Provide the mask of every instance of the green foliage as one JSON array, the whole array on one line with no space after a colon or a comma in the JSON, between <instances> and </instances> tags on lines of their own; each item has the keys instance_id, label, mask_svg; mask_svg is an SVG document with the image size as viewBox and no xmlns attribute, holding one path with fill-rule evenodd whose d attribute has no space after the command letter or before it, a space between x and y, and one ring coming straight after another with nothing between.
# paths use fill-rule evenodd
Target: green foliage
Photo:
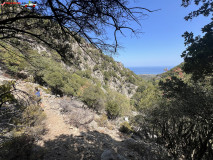
<instances>
[{"instance_id":1,"label":"green foliage","mask_svg":"<svg viewBox=\"0 0 213 160\"><path fill-rule=\"evenodd\" d=\"M113 60L114 61L112 57L108 56L109 55L102 54L102 58L106 61L108 62L112 62L113 64Z\"/></svg>"},{"instance_id":2,"label":"green foliage","mask_svg":"<svg viewBox=\"0 0 213 160\"><path fill-rule=\"evenodd\" d=\"M56 72L57 71L53 72L46 72L43 77L42 79L48 84L51 88L58 89L62 87L63 87L64 83L63 78L63 76L61 72Z\"/></svg>"},{"instance_id":3,"label":"green foliage","mask_svg":"<svg viewBox=\"0 0 213 160\"><path fill-rule=\"evenodd\" d=\"M32 73L37 81L42 84L45 84L50 87L53 93L57 94L61 94L72 95L77 96L79 91L83 85L87 84L87 80L84 78L91 78L91 72L90 70L82 71L73 74L69 72L62 66L60 62L58 62L54 59L52 57L48 57L47 54L43 53L43 56L39 55L36 51L31 50L27 51L30 53L29 58L28 56L30 64L31 64L28 69L30 73Z\"/></svg>"},{"instance_id":4,"label":"green foliage","mask_svg":"<svg viewBox=\"0 0 213 160\"><path fill-rule=\"evenodd\" d=\"M118 77L114 71L112 70L108 71L105 71L104 74L104 80L107 82L108 81L113 77L117 78Z\"/></svg>"},{"instance_id":5,"label":"green foliage","mask_svg":"<svg viewBox=\"0 0 213 160\"><path fill-rule=\"evenodd\" d=\"M80 55L82 54L82 51L79 47L77 50L77 54Z\"/></svg>"},{"instance_id":6,"label":"green foliage","mask_svg":"<svg viewBox=\"0 0 213 160\"><path fill-rule=\"evenodd\" d=\"M78 96L79 93L82 86L83 87L87 82L88 84L87 80L74 73L75 74L73 74L70 76L65 78L68 78L67 81L62 88L63 93L65 93L67 95L71 95Z\"/></svg>"},{"instance_id":7,"label":"green foliage","mask_svg":"<svg viewBox=\"0 0 213 160\"><path fill-rule=\"evenodd\" d=\"M120 126L120 130L119 128L120 132L122 132L128 134L130 134L132 131L133 133L133 131L129 123L125 121L126 122L121 123Z\"/></svg>"},{"instance_id":8,"label":"green foliage","mask_svg":"<svg viewBox=\"0 0 213 160\"><path fill-rule=\"evenodd\" d=\"M93 69L93 71L97 71L99 68L98 64L97 66L96 64Z\"/></svg>"},{"instance_id":9,"label":"green foliage","mask_svg":"<svg viewBox=\"0 0 213 160\"><path fill-rule=\"evenodd\" d=\"M105 61L103 61L100 68L102 69L100 70L107 70L107 69L109 66L109 62Z\"/></svg>"},{"instance_id":10,"label":"green foliage","mask_svg":"<svg viewBox=\"0 0 213 160\"><path fill-rule=\"evenodd\" d=\"M185 81L182 78L173 76L169 79L160 82L160 87L163 92L163 97L157 106L149 108L145 111L146 115L142 121L140 119L141 127L146 128L147 132L153 135L157 135L157 143L163 144L167 147L169 152L177 159L183 155L187 159L212 159L213 155L212 148L212 142L213 128L212 124L213 110L213 90L212 86L208 85L208 86L204 83L197 83L193 81Z\"/></svg>"},{"instance_id":11,"label":"green foliage","mask_svg":"<svg viewBox=\"0 0 213 160\"><path fill-rule=\"evenodd\" d=\"M107 102L106 111L107 111L107 115L110 119L114 119L118 117L119 116L121 116L120 109L120 108L117 102L114 100L115 101L111 101Z\"/></svg>"},{"instance_id":12,"label":"green foliage","mask_svg":"<svg viewBox=\"0 0 213 160\"><path fill-rule=\"evenodd\" d=\"M108 93L106 107L107 114L109 118L114 119L120 116L122 116L126 115L130 112L131 108L130 105L130 101L126 96L114 91L108 91Z\"/></svg>"},{"instance_id":13,"label":"green foliage","mask_svg":"<svg viewBox=\"0 0 213 160\"><path fill-rule=\"evenodd\" d=\"M81 97L84 102L91 108L99 112L100 111L104 109L105 107L105 95L101 88L99 86L95 85L91 85L85 89L84 90L82 97Z\"/></svg>"},{"instance_id":14,"label":"green foliage","mask_svg":"<svg viewBox=\"0 0 213 160\"><path fill-rule=\"evenodd\" d=\"M112 64L112 66L115 71L119 71L119 69L115 61L113 61Z\"/></svg>"},{"instance_id":15,"label":"green foliage","mask_svg":"<svg viewBox=\"0 0 213 160\"><path fill-rule=\"evenodd\" d=\"M107 71L104 72L104 77L105 81L109 81L110 79L110 73Z\"/></svg>"},{"instance_id":16,"label":"green foliage","mask_svg":"<svg viewBox=\"0 0 213 160\"><path fill-rule=\"evenodd\" d=\"M92 53L97 56L98 54L99 56L99 51L96 49L95 49L91 51L93 52Z\"/></svg>"},{"instance_id":17,"label":"green foliage","mask_svg":"<svg viewBox=\"0 0 213 160\"><path fill-rule=\"evenodd\" d=\"M6 48L0 47L0 62L4 64L4 65L7 69L8 71L13 73L14 74L15 74L21 71L22 70L24 70L27 65L27 63L24 58L22 54L21 54L16 50L12 47L7 45L4 44L6 43L0 42L0 44L4 46Z\"/></svg>"},{"instance_id":18,"label":"green foliage","mask_svg":"<svg viewBox=\"0 0 213 160\"><path fill-rule=\"evenodd\" d=\"M125 69L125 73L126 79L125 81L133 84L138 85L141 80L141 78L135 74L135 73L128 69Z\"/></svg>"},{"instance_id":19,"label":"green foliage","mask_svg":"<svg viewBox=\"0 0 213 160\"><path fill-rule=\"evenodd\" d=\"M91 70L88 69L88 70L83 71L82 75L84 78L91 79L92 78L91 74L92 74Z\"/></svg>"},{"instance_id":20,"label":"green foliage","mask_svg":"<svg viewBox=\"0 0 213 160\"><path fill-rule=\"evenodd\" d=\"M27 106L28 103L23 99L15 99L15 98L11 89L13 82L9 82L0 86L0 91L4 98L4 101L9 102L9 104L4 104L5 109L0 107L0 117L1 115L0 122L0 159L31 159L35 158L36 160L34 153L32 153L32 146L36 138L37 140L39 136L44 133L44 128L43 121L46 117L44 113L39 106L35 105L31 105ZM30 102L35 100L30 95ZM38 155L35 156L38 157ZM29 95L24 95L27 96Z\"/></svg>"},{"instance_id":21,"label":"green foliage","mask_svg":"<svg viewBox=\"0 0 213 160\"><path fill-rule=\"evenodd\" d=\"M37 105L32 105L25 107L22 113L22 119L18 119L16 120L16 124L22 124L28 127L36 126L35 127L33 132L34 136L36 134L42 134L44 127L43 129L42 123L45 119L46 117L45 113L41 111L41 106Z\"/></svg>"},{"instance_id":22,"label":"green foliage","mask_svg":"<svg viewBox=\"0 0 213 160\"><path fill-rule=\"evenodd\" d=\"M87 61L88 59L88 57L84 56L84 60Z\"/></svg>"},{"instance_id":23,"label":"green foliage","mask_svg":"<svg viewBox=\"0 0 213 160\"><path fill-rule=\"evenodd\" d=\"M141 82L141 83L136 92L133 96L132 98L132 102L135 107L138 111L143 111L143 109L155 106L156 105L157 105L160 98L161 93L160 92L158 88L159 87L154 85L150 82Z\"/></svg>"},{"instance_id":24,"label":"green foliage","mask_svg":"<svg viewBox=\"0 0 213 160\"><path fill-rule=\"evenodd\" d=\"M120 70L121 77L125 76L125 72L122 70Z\"/></svg>"},{"instance_id":25,"label":"green foliage","mask_svg":"<svg viewBox=\"0 0 213 160\"><path fill-rule=\"evenodd\" d=\"M183 18L188 21L189 20L193 19L193 18L198 16L200 15L207 16L212 15L213 9L212 11L213 1L211 0L207 0L209 1L204 0L182 0L182 6L187 7L192 4L193 4L192 1L194 1L195 6L196 5L199 5L199 9L195 11L190 12L186 17Z\"/></svg>"},{"instance_id":26,"label":"green foliage","mask_svg":"<svg viewBox=\"0 0 213 160\"><path fill-rule=\"evenodd\" d=\"M8 102L11 102L15 100L15 98L13 94L12 95L11 91L13 88L14 82L10 81L12 82L6 82L5 84L1 85L0 86L0 108L4 103Z\"/></svg>"},{"instance_id":27,"label":"green foliage","mask_svg":"<svg viewBox=\"0 0 213 160\"><path fill-rule=\"evenodd\" d=\"M212 54L213 48L213 38L212 34L213 30L213 20L212 18L212 22L204 27L202 30L205 34L202 38L199 36L198 36L194 38L192 33L185 32L183 36L185 39L185 45L188 45L188 48L182 53L182 57L184 57L184 62L183 70L187 73L191 73L193 78L193 79L197 80L203 78L207 76L212 76L213 74L213 69L212 71L213 65L213 58Z\"/></svg>"}]
</instances>

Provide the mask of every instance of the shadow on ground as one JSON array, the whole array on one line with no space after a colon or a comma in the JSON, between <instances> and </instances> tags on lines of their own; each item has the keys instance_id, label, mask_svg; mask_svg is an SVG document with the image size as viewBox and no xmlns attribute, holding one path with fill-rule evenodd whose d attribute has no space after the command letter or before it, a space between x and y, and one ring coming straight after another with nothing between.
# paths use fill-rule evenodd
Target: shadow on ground
<instances>
[{"instance_id":1,"label":"shadow on ground","mask_svg":"<svg viewBox=\"0 0 213 160\"><path fill-rule=\"evenodd\" d=\"M109 149L119 153L121 155L127 158L128 159L140 159L135 157L141 157L135 153L131 153L130 150L125 147L124 142L121 142L113 140L110 136L96 131L88 131L90 132L83 133L79 136L72 137L74 136L70 135L71 136L63 135L57 137L57 139L50 141L46 141L43 148L40 148L38 151L42 149L44 152L44 154L42 158L45 160L77 160L99 160L101 159L101 155L104 151Z\"/></svg>"},{"instance_id":2,"label":"shadow on ground","mask_svg":"<svg viewBox=\"0 0 213 160\"><path fill-rule=\"evenodd\" d=\"M132 139L130 139L123 141L117 141L113 139L108 135L94 131L89 131L87 132L82 132L80 136L62 135L53 140L45 141L42 147L34 144L29 140L25 137L22 138L10 144L8 148L0 151L0 160L102 160L101 157L105 152L106 153L103 160L168 160L166 159L172 160L172 157L168 158L167 153L162 148L158 146L153 143L146 143L142 141L138 142ZM105 157L121 157L119 158L107 158ZM109 155L109 150L111 151Z\"/></svg>"}]
</instances>

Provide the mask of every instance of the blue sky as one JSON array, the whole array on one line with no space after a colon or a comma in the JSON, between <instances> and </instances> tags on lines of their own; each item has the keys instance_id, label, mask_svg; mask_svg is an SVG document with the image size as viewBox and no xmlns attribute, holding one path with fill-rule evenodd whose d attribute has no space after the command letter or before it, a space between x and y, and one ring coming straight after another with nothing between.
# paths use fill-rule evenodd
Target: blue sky
<instances>
[{"instance_id":1,"label":"blue sky","mask_svg":"<svg viewBox=\"0 0 213 160\"><path fill-rule=\"evenodd\" d=\"M186 31L192 32L196 35L201 34L201 28L206 24L210 23L210 18L205 17L201 16L195 18L191 21L185 21L184 18L189 12L194 10L199 7L193 5L187 8L181 7L181 0L135 0L129 5L133 5L147 8L151 10L160 9L162 10L153 13L149 13L148 17L141 21L142 27L141 31L144 33L139 36L139 38L133 37L127 32L126 37L119 36L119 43L125 48L119 49L119 55L115 56L114 55L114 59L123 63L126 67L149 66L175 66L184 61L180 56L185 48L184 43L184 39L181 35ZM132 23L131 26L141 29L136 24Z\"/></svg>"},{"instance_id":2,"label":"blue sky","mask_svg":"<svg viewBox=\"0 0 213 160\"><path fill-rule=\"evenodd\" d=\"M138 26L135 22L130 24L132 28L140 29L143 33L136 37L132 36L129 32L124 32L126 37L119 35L118 38L119 43L123 48L118 50L119 55L113 56L115 60L123 63L125 67L153 66L175 66L184 61L180 56L185 49L184 43L184 39L181 35L186 31L191 32L191 31L196 35L201 34L201 28L210 22L210 18L200 16L190 21L185 21L184 18L189 12L198 9L198 6L192 5L186 8L181 7L181 0L129 0L131 6L135 6L147 8L151 10L162 9L152 13L148 13L149 17L144 17L141 21L142 27ZM21 0L18 2L28 2L28 0ZM112 30L108 29L108 34L112 33ZM112 43L114 39L112 37L111 41Z\"/></svg>"}]
</instances>

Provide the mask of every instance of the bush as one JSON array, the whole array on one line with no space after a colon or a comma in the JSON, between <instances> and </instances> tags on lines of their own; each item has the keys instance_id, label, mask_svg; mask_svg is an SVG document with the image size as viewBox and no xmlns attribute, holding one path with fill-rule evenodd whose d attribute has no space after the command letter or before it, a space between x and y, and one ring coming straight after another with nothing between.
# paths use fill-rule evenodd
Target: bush
<instances>
[{"instance_id":1,"label":"bush","mask_svg":"<svg viewBox=\"0 0 213 160\"><path fill-rule=\"evenodd\" d=\"M15 99L14 95L10 92L12 89L13 84L14 86L14 82L6 82L5 84L1 85L0 86L0 95L1 95L0 99L1 97L0 102L0 108L4 103L14 101Z\"/></svg>"},{"instance_id":2,"label":"bush","mask_svg":"<svg viewBox=\"0 0 213 160\"><path fill-rule=\"evenodd\" d=\"M109 72L107 71L104 72L104 77L105 81L111 80L110 79L111 77Z\"/></svg>"},{"instance_id":3,"label":"bush","mask_svg":"<svg viewBox=\"0 0 213 160\"><path fill-rule=\"evenodd\" d=\"M7 45L1 41L1 45L5 46L7 49L7 50L4 48L0 47L0 60L2 64L3 62L5 69L6 67L8 71L14 74L15 74L23 70L24 70L24 69L27 65L27 63L24 58L22 54L17 51L11 46L10 47L7 43Z\"/></svg>"},{"instance_id":4,"label":"bush","mask_svg":"<svg viewBox=\"0 0 213 160\"><path fill-rule=\"evenodd\" d=\"M144 125L142 122L141 128L146 128L148 133L157 136L157 142L162 145L162 144L167 148L171 155L173 155L176 160L184 156L184 159L192 159L201 160L213 159L212 145L212 141L213 127L212 125L213 121L211 117L213 117L213 87L201 82L187 81L187 82L182 79L178 77L171 77L171 80L167 79L166 81L159 81L160 88L163 92L162 99L158 106L152 107L149 109L145 110L146 116L144 116Z\"/></svg>"},{"instance_id":5,"label":"bush","mask_svg":"<svg viewBox=\"0 0 213 160\"><path fill-rule=\"evenodd\" d=\"M85 89L81 98L82 98L83 101L91 108L99 112L105 108L105 97L104 93L100 87L95 85L91 85Z\"/></svg>"},{"instance_id":6,"label":"bush","mask_svg":"<svg viewBox=\"0 0 213 160\"><path fill-rule=\"evenodd\" d=\"M159 104L161 92L159 91L158 86L154 86L151 82L146 82L148 83L142 83L138 88L135 94L133 95L132 100L134 106L138 111L142 111L143 109L152 107L158 104Z\"/></svg>"},{"instance_id":7,"label":"bush","mask_svg":"<svg viewBox=\"0 0 213 160\"><path fill-rule=\"evenodd\" d=\"M107 115L110 119L114 119L121 115L120 110L120 109L117 102L115 101L111 101L107 103L106 112L107 110Z\"/></svg>"},{"instance_id":8,"label":"bush","mask_svg":"<svg viewBox=\"0 0 213 160\"><path fill-rule=\"evenodd\" d=\"M12 139L5 142L4 142L2 146L0 146L0 159L5 160L10 160L14 159L19 160L28 160L32 159L31 156L32 148L34 140L32 137L26 135L22 135L22 136L12 138Z\"/></svg>"},{"instance_id":9,"label":"bush","mask_svg":"<svg viewBox=\"0 0 213 160\"><path fill-rule=\"evenodd\" d=\"M95 71L99 69L98 65L95 65L93 69L93 71Z\"/></svg>"},{"instance_id":10,"label":"bush","mask_svg":"<svg viewBox=\"0 0 213 160\"><path fill-rule=\"evenodd\" d=\"M107 101L107 105L106 109L108 117L112 119L117 118L117 117L127 115L130 111L131 107L130 109L130 100L124 95L122 95L122 94L115 91L108 91Z\"/></svg>"},{"instance_id":11,"label":"bush","mask_svg":"<svg viewBox=\"0 0 213 160\"><path fill-rule=\"evenodd\" d=\"M121 130L119 131L127 134L130 134L132 131L133 133L133 131L129 123L125 121L126 122L121 123L120 128L119 130Z\"/></svg>"},{"instance_id":12,"label":"bush","mask_svg":"<svg viewBox=\"0 0 213 160\"><path fill-rule=\"evenodd\" d=\"M7 101L5 102L10 102L10 104L4 104L4 106L8 109L2 109L0 106L0 113L1 117L0 119L0 123L5 123L5 125L1 125L0 128L0 159L9 160L14 159L18 160L27 159L31 160L32 159L38 159L33 156L38 156L38 153L37 155L33 155L32 151L32 147L34 142L34 140L38 139L40 135L44 132L44 127L43 123L42 123L45 118L45 113L41 110L40 106L35 105L25 106L30 102L25 102L29 99L26 96L22 99L16 99L12 101L9 98L12 94L9 89L8 93L11 93L8 95L4 95L8 98L3 100ZM31 102L35 101L32 97ZM12 99L14 98L13 96Z\"/></svg>"},{"instance_id":13,"label":"bush","mask_svg":"<svg viewBox=\"0 0 213 160\"><path fill-rule=\"evenodd\" d=\"M87 83L87 80L74 73L75 74L70 75L72 76L68 75L67 74L68 79L66 83L62 89L63 92L67 95L71 95L78 96L81 88L82 87Z\"/></svg>"}]
</instances>

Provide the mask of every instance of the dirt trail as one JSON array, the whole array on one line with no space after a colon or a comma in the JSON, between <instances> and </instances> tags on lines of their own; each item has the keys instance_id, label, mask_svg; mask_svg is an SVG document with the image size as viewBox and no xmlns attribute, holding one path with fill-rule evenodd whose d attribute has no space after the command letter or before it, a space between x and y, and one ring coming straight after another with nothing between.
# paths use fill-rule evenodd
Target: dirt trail
<instances>
[{"instance_id":1,"label":"dirt trail","mask_svg":"<svg viewBox=\"0 0 213 160\"><path fill-rule=\"evenodd\" d=\"M42 146L44 143L44 141L53 140L57 138L58 136L63 135L71 135L75 136L80 134L80 133L77 128L73 127L72 127L68 124L66 124L63 118L63 116L64 115L60 114L59 106L60 98L53 97L52 95L48 94L46 94L43 90L42 93L42 97L41 95L42 101L42 108L43 108L46 115L45 123L47 132L46 133L46 134L41 137L43 139L39 141L38 144ZM23 82L19 81L17 84L16 88L20 90L28 92L32 92L33 89L39 85L36 84L27 82Z\"/></svg>"},{"instance_id":2,"label":"dirt trail","mask_svg":"<svg viewBox=\"0 0 213 160\"><path fill-rule=\"evenodd\" d=\"M43 101L42 104L43 104L42 108L43 108L46 115L46 117L45 122L47 131L45 135L42 136L42 141L41 141L38 143L42 146L44 144L44 140L45 141L53 140L62 135L71 136L69 135L76 136L80 135L80 133L77 128L73 127L72 127L68 124L65 123L63 116L58 108L58 104L54 102L56 101L61 99L55 99L51 104L51 98L49 98L46 96L47 97L43 97Z\"/></svg>"},{"instance_id":3,"label":"dirt trail","mask_svg":"<svg viewBox=\"0 0 213 160\"><path fill-rule=\"evenodd\" d=\"M116 130L110 130L105 127L99 127L94 120L87 125L89 128L82 126L84 128L77 128L72 125L72 123L67 123L70 117L74 118L74 116L83 112L83 111L87 113L87 115L79 119L87 122L87 118L91 118L88 115L96 114L91 111L86 110L77 105L77 109L74 103L68 103L71 104L67 107L70 109L68 113L61 113L62 105L65 99L56 97L57 96L45 93L42 89L42 107L46 115L45 123L46 133L42 135L40 139L36 144L41 149L46 151L42 154L43 160L71 160L69 159L78 160L85 160L89 159L93 160L100 159L101 155L104 151L108 149L112 149L117 151L127 156L129 154L135 155L137 153L132 153L132 151L128 150L122 141L123 140L120 136ZM27 82L22 82L17 83L17 89L33 94L32 93L35 87L39 87L39 85L33 83ZM74 102L73 100L71 101L70 102Z\"/></svg>"},{"instance_id":4,"label":"dirt trail","mask_svg":"<svg viewBox=\"0 0 213 160\"><path fill-rule=\"evenodd\" d=\"M72 133L74 132L70 130L70 126L64 122L62 115L60 115L59 111L55 110L52 108L51 108L50 104L47 103L49 102L43 102L44 107L44 111L46 115L46 119L45 121L48 132L47 133L44 137L43 135L43 140L52 140L59 136L63 134L66 135L75 134L77 133Z\"/></svg>"}]
</instances>

